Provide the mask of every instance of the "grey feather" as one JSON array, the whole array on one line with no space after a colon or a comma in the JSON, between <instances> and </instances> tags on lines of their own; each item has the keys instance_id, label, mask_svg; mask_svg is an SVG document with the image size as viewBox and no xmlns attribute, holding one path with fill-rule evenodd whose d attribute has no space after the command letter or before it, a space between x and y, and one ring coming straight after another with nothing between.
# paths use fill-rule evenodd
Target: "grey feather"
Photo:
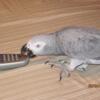
<instances>
[{"instance_id":1,"label":"grey feather","mask_svg":"<svg viewBox=\"0 0 100 100\"><path fill-rule=\"evenodd\" d=\"M92 28L85 28L81 27L83 28L77 27L69 27L71 28L66 28L61 30L57 32L56 31L57 37L57 41L59 42L57 42L60 47L64 53L68 56L72 58L83 59L92 59L100 57L100 31Z\"/></svg>"},{"instance_id":2,"label":"grey feather","mask_svg":"<svg viewBox=\"0 0 100 100\"><path fill-rule=\"evenodd\" d=\"M39 55L46 56L54 55L57 56L61 55L62 56L68 56L70 60L68 66L62 65L62 63L58 61L58 63L57 62L53 62L53 66L54 65L60 66L61 69L60 80L63 74L62 72L66 72L67 71L69 73L74 70L74 69L78 67L80 71L81 68L82 70L87 68L88 64L100 64L100 30L94 29L95 28L78 27L67 27L53 33L38 35L39 36L34 36L27 44L26 48L30 51L31 50L33 54L39 56ZM66 61L67 59L63 60ZM59 62L60 65L58 65Z\"/></svg>"}]
</instances>

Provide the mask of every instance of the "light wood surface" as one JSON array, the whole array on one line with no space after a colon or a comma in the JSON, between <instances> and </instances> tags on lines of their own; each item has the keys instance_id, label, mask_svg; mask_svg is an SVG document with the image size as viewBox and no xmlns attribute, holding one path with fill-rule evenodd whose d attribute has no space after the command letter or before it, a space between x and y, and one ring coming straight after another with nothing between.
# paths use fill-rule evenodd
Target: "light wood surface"
<instances>
[{"instance_id":1,"label":"light wood surface","mask_svg":"<svg viewBox=\"0 0 100 100\"><path fill-rule=\"evenodd\" d=\"M100 0L0 0L0 52L3 53L9 53L20 52L20 50L21 46L25 43L35 34L40 34L44 33L53 32L63 27L68 26L82 26L95 27L99 29L100 29ZM42 64L38 64L34 65L33 63L34 59L33 59L28 66L21 68L16 69L2 72L2 70L0 74L0 100L100 100L100 86L97 88L88 88L88 83L100 85L100 66L89 66L88 71L82 73L77 71L73 72L71 77L69 78L65 78L60 82L58 81L59 77L59 69L56 68L50 69L50 67L46 65ZM42 58L37 59L38 60Z\"/></svg>"}]
</instances>

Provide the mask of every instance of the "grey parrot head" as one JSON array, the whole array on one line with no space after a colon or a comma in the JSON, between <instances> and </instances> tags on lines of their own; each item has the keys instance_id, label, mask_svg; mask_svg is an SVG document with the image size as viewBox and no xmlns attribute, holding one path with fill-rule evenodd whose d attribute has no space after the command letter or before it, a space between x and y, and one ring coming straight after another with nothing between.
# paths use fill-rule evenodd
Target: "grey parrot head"
<instances>
[{"instance_id":1,"label":"grey parrot head","mask_svg":"<svg viewBox=\"0 0 100 100\"><path fill-rule=\"evenodd\" d=\"M48 35L44 34L46 35L41 35L35 36L31 39L30 39L28 43L23 46L21 50L21 53L30 57L31 59L31 57L40 56L54 55L57 54L57 46L55 36L54 34L46 34Z\"/></svg>"}]
</instances>

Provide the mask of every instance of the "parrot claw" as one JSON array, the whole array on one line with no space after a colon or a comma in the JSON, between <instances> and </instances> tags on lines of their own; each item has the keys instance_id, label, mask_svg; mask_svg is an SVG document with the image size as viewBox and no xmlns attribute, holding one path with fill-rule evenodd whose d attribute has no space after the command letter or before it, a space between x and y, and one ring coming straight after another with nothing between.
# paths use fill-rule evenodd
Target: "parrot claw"
<instances>
[{"instance_id":1,"label":"parrot claw","mask_svg":"<svg viewBox=\"0 0 100 100\"><path fill-rule=\"evenodd\" d=\"M85 64L83 65L82 65L78 67L77 68L78 71L83 72L87 71L87 66L89 65Z\"/></svg>"},{"instance_id":2,"label":"parrot claw","mask_svg":"<svg viewBox=\"0 0 100 100\"><path fill-rule=\"evenodd\" d=\"M68 78L71 74L71 72L67 70L67 64L66 66L67 62L66 61L59 59L61 60L55 61L51 61L49 60L44 63L50 65L51 68L55 66L55 67L60 68L61 72L60 70L59 78L59 80L60 82L63 78L64 77L67 75Z\"/></svg>"},{"instance_id":3,"label":"parrot claw","mask_svg":"<svg viewBox=\"0 0 100 100\"><path fill-rule=\"evenodd\" d=\"M65 72L65 70L61 70L60 75L59 81L60 81L64 78L63 77L67 75L68 78L69 76L70 78L71 74L70 72L66 70Z\"/></svg>"},{"instance_id":4,"label":"parrot claw","mask_svg":"<svg viewBox=\"0 0 100 100\"><path fill-rule=\"evenodd\" d=\"M84 72L88 69L82 68L77 68L77 70L81 72Z\"/></svg>"},{"instance_id":5,"label":"parrot claw","mask_svg":"<svg viewBox=\"0 0 100 100\"><path fill-rule=\"evenodd\" d=\"M48 64L49 62L49 60L48 60L44 62L44 64Z\"/></svg>"},{"instance_id":6,"label":"parrot claw","mask_svg":"<svg viewBox=\"0 0 100 100\"><path fill-rule=\"evenodd\" d=\"M70 63L67 62L66 59L62 59L54 60L55 59L51 60L53 59L47 61L44 63L50 65L51 68L55 66L55 67L60 68L61 72L60 70L60 74L59 77L60 75L59 81L61 81L64 76L65 76L69 77L71 74L71 72L75 70L76 67L77 69L78 70L82 72L86 71L87 69L88 64L84 63L85 62L77 59L70 59Z\"/></svg>"},{"instance_id":7,"label":"parrot claw","mask_svg":"<svg viewBox=\"0 0 100 100\"><path fill-rule=\"evenodd\" d=\"M51 68L55 66L55 67L60 68L59 81L61 81L65 76L69 77L71 74L71 72L67 69L68 63L66 60L66 58L61 57L63 58L58 57L57 58L53 58L46 61L45 60L45 64L51 65L50 66Z\"/></svg>"},{"instance_id":8,"label":"parrot claw","mask_svg":"<svg viewBox=\"0 0 100 100\"><path fill-rule=\"evenodd\" d=\"M47 61L44 63L50 65L51 68L55 67L54 66L54 64L52 63L49 62L51 61Z\"/></svg>"},{"instance_id":9,"label":"parrot claw","mask_svg":"<svg viewBox=\"0 0 100 100\"><path fill-rule=\"evenodd\" d=\"M54 64L51 64L50 67L53 68L54 66Z\"/></svg>"}]
</instances>

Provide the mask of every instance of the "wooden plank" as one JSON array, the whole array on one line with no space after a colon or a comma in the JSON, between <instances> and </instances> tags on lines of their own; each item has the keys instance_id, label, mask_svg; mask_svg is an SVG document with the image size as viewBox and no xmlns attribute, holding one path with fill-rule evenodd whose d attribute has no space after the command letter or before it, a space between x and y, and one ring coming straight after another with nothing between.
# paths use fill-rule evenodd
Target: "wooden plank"
<instances>
[{"instance_id":1,"label":"wooden plank","mask_svg":"<svg viewBox=\"0 0 100 100\"><path fill-rule=\"evenodd\" d=\"M100 0L67 0L0 0L0 52L4 53L15 52L20 52L20 50L21 46L25 43L35 34L40 34L44 33L53 32L66 26L80 26L95 27L99 29L100 29ZM99 100L100 98L100 88L88 88L88 84L92 83L95 84L100 85L100 66L89 66L88 71L81 73L77 71L73 72L71 77L69 78L65 78L60 82L58 81L59 77L59 69L55 68L51 70L49 66L42 64L33 64L34 61L39 61L44 58L39 58L31 60L30 64L25 67L12 70L4 71L5 72L0 71L0 100L84 100Z\"/></svg>"}]
</instances>

